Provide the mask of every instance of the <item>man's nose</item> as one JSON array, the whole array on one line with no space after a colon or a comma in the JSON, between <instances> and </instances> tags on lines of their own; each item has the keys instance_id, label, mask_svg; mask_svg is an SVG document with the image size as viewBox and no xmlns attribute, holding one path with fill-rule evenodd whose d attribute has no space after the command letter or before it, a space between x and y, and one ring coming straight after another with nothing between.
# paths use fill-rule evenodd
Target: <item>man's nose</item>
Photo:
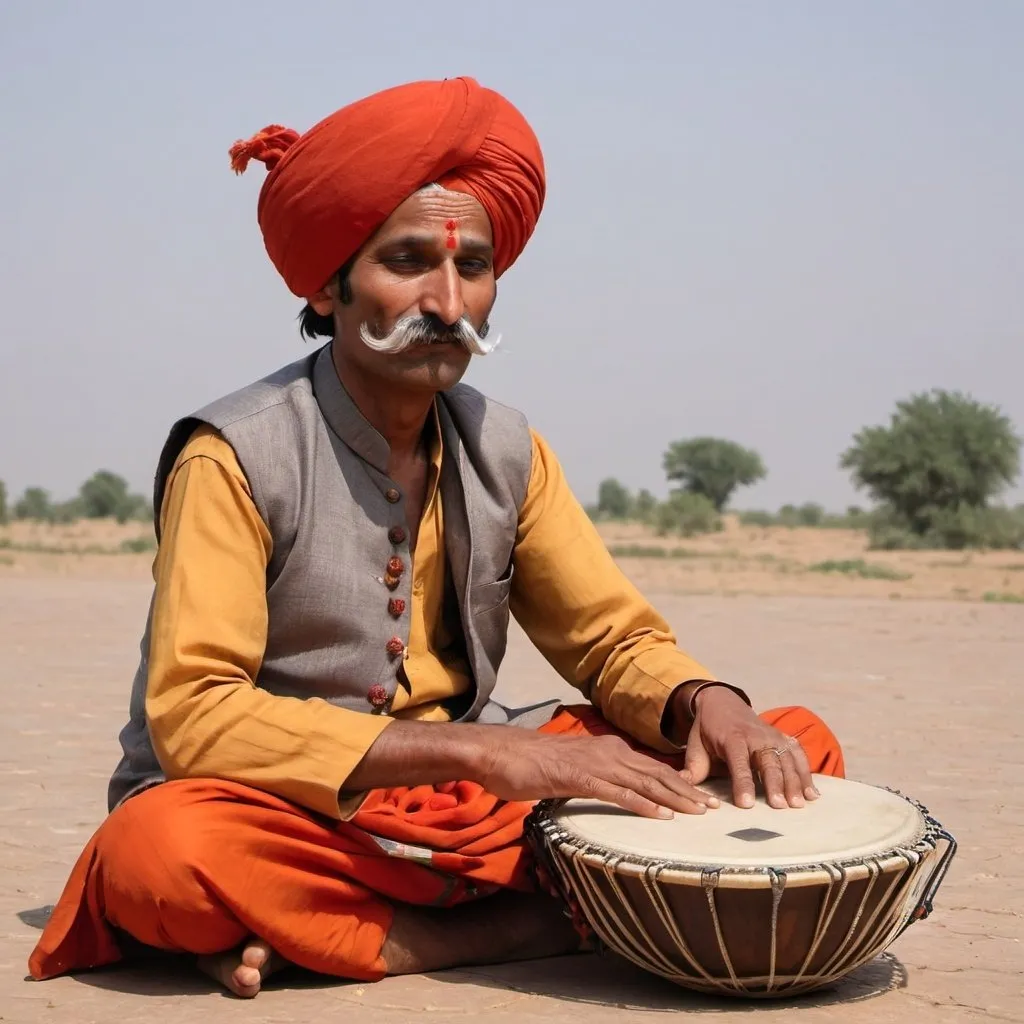
<instances>
[{"instance_id":1,"label":"man's nose","mask_svg":"<svg viewBox=\"0 0 1024 1024\"><path fill-rule=\"evenodd\" d=\"M462 293L462 281L453 262L446 259L430 276L428 287L420 303L421 311L425 314L432 314L449 326L454 324L465 314L465 305Z\"/></svg>"}]
</instances>

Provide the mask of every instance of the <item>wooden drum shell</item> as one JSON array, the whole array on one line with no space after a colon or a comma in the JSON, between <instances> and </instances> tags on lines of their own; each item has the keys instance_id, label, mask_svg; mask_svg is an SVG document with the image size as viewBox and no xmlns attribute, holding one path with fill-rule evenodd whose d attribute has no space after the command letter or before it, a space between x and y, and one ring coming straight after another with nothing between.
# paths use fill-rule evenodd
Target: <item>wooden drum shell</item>
<instances>
[{"instance_id":1,"label":"wooden drum shell","mask_svg":"<svg viewBox=\"0 0 1024 1024\"><path fill-rule=\"evenodd\" d=\"M956 844L925 812L921 836L906 847L847 863L804 865L788 869L720 870L703 866L667 864L598 847L567 830L547 813L561 802L551 802L537 807L527 828L532 845L564 900L586 921L604 945L644 969L690 989L717 994L751 997L793 995L828 986L881 953L914 920L927 914L920 909L926 888L933 894ZM940 857L938 839L950 840L946 854Z\"/></svg>"}]
</instances>

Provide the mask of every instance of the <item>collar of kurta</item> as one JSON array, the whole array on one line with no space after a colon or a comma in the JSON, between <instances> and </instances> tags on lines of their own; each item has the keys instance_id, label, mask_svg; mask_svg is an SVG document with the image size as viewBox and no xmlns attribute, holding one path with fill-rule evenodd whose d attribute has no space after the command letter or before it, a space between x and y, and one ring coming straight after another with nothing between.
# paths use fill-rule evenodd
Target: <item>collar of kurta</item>
<instances>
[{"instance_id":1,"label":"collar of kurta","mask_svg":"<svg viewBox=\"0 0 1024 1024\"><path fill-rule=\"evenodd\" d=\"M389 443L364 416L340 380L332 357L331 344L326 344L315 357L312 375L314 395L327 423L343 443L380 473L387 475L390 453ZM433 455L434 466L439 469L442 431L436 399L433 412L436 445Z\"/></svg>"}]
</instances>

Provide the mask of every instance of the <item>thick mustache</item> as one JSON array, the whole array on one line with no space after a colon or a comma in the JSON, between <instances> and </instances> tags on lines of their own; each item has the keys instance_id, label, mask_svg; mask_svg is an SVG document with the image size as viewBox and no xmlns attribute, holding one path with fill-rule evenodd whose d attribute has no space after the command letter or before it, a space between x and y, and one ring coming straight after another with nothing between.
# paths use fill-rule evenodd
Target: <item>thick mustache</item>
<instances>
[{"instance_id":1,"label":"thick mustache","mask_svg":"<svg viewBox=\"0 0 1024 1024\"><path fill-rule=\"evenodd\" d=\"M450 325L435 317L429 315L417 317L405 317L397 321L389 332L382 334L366 322L360 326L360 336L364 343L373 350L388 354L398 353L416 345L439 343L457 344L474 355L486 355L495 349L501 340L500 335L488 341L489 325L486 321L478 332L465 316Z\"/></svg>"}]
</instances>

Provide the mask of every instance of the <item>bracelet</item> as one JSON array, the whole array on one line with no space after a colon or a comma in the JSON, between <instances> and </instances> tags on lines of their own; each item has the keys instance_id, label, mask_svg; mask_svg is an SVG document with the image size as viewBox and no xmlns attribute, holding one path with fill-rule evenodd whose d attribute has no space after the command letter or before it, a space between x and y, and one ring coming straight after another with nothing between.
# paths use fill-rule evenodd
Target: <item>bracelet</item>
<instances>
[{"instance_id":1,"label":"bracelet","mask_svg":"<svg viewBox=\"0 0 1024 1024\"><path fill-rule=\"evenodd\" d=\"M696 699L698 695L706 689L713 687L722 687L728 689L734 693L749 706L752 707L752 702L745 692L737 687L725 682L712 680L706 680L699 683L695 688L691 694L688 701L688 712L692 722L696 716Z\"/></svg>"}]
</instances>

